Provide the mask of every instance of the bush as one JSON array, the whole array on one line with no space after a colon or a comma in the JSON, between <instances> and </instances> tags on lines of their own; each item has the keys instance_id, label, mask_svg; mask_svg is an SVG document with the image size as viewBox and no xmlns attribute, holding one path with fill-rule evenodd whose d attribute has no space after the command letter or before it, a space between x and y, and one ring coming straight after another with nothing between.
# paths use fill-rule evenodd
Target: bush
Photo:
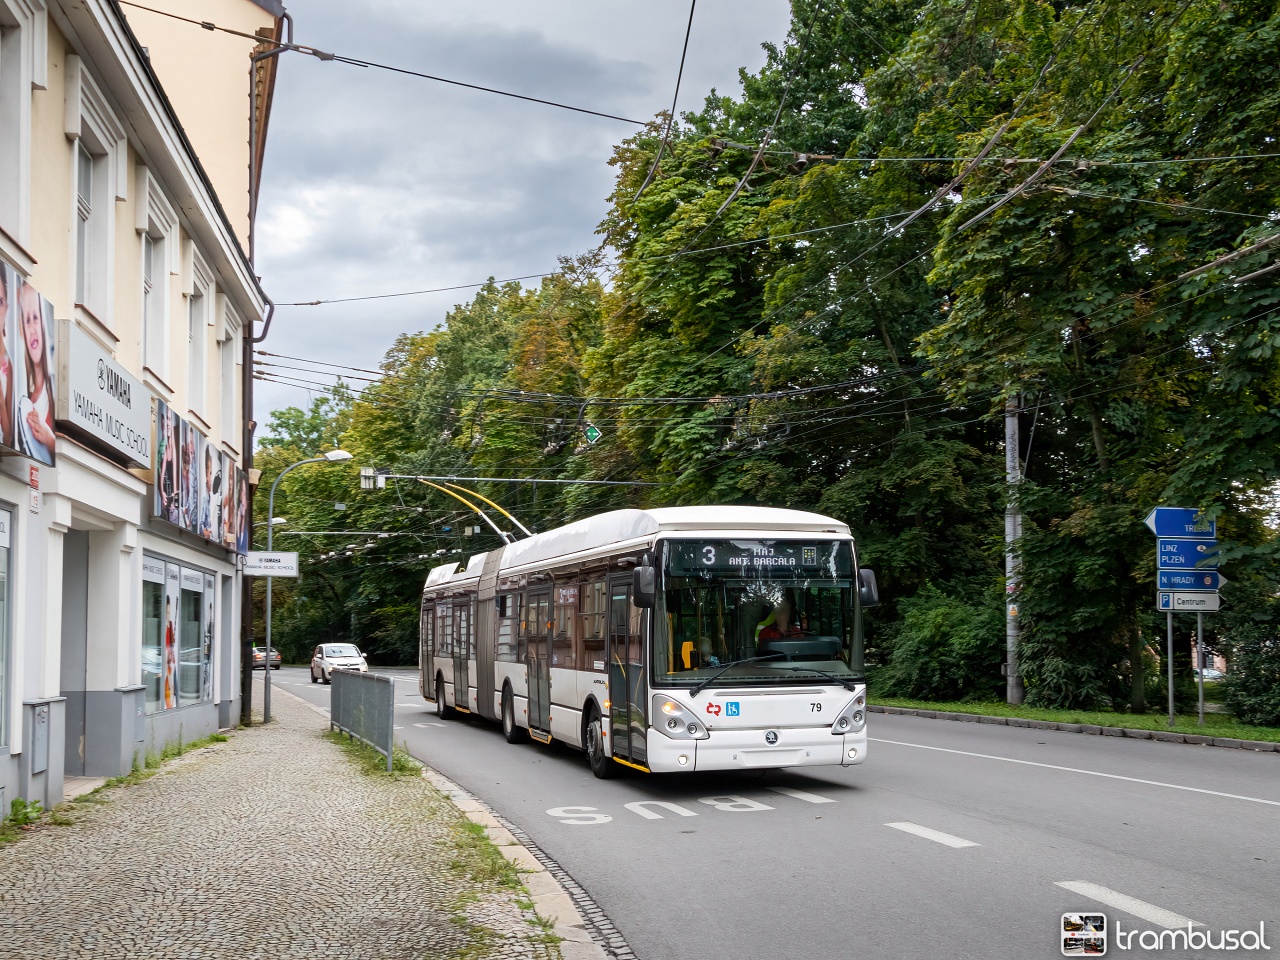
<instances>
[{"instance_id":1,"label":"bush","mask_svg":"<svg viewBox=\"0 0 1280 960\"><path fill-rule=\"evenodd\" d=\"M1231 635L1232 658L1229 671L1223 683L1226 694L1226 704L1241 722L1265 726L1280 726L1280 642L1274 625L1262 623L1240 625Z\"/></svg>"},{"instance_id":2,"label":"bush","mask_svg":"<svg viewBox=\"0 0 1280 960\"><path fill-rule=\"evenodd\" d=\"M878 674L877 693L914 699L952 701L997 699L1004 684L1000 667L1004 659L1005 629L1002 601L989 590L962 588L953 592L973 594L973 602L948 595L929 583L918 594L900 602L901 619L887 639L888 663Z\"/></svg>"}]
</instances>

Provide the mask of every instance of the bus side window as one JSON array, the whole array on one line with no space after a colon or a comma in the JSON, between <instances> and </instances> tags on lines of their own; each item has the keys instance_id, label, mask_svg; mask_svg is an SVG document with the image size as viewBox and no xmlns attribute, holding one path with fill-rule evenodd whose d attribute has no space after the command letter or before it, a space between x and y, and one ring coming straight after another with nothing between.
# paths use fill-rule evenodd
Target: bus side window
<instances>
[{"instance_id":1,"label":"bus side window","mask_svg":"<svg viewBox=\"0 0 1280 960\"><path fill-rule=\"evenodd\" d=\"M582 655L580 669L603 673L607 670L605 651L607 605L606 596L606 583L602 577L581 585L581 612L580 616L582 644Z\"/></svg>"},{"instance_id":2,"label":"bus side window","mask_svg":"<svg viewBox=\"0 0 1280 960\"><path fill-rule=\"evenodd\" d=\"M504 662L518 662L519 656L518 622L520 594L502 594L496 598L497 609L496 614L498 619L497 660Z\"/></svg>"},{"instance_id":3,"label":"bus side window","mask_svg":"<svg viewBox=\"0 0 1280 960\"><path fill-rule=\"evenodd\" d=\"M553 592L554 603L551 639L552 645L552 664L563 669L579 669L578 649L580 644L577 638L577 618L580 584L558 584Z\"/></svg>"}]
</instances>

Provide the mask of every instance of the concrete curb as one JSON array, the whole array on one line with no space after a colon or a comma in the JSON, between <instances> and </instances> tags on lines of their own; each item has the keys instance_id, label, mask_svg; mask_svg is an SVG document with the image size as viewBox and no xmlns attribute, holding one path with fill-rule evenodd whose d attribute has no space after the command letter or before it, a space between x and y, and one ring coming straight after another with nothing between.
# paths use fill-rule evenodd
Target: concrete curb
<instances>
[{"instance_id":1,"label":"concrete curb","mask_svg":"<svg viewBox=\"0 0 1280 960\"><path fill-rule=\"evenodd\" d=\"M484 803L461 787L424 763L422 776L449 799L465 818L482 826L490 840L517 869L534 905L534 910L538 916L554 922L553 933L561 939L559 949L563 960L609 960L621 956L631 956L629 949L624 953L606 952L593 936L592 930L598 923L588 926L570 894L527 844L518 839L493 813ZM295 699L328 721L331 715L322 708L290 691L273 689L273 694L282 693Z\"/></svg>"},{"instance_id":2,"label":"concrete curb","mask_svg":"<svg viewBox=\"0 0 1280 960\"><path fill-rule=\"evenodd\" d=\"M451 780L429 767L424 766L423 775L433 786L447 796L467 819L482 826L490 840L517 869L534 905L537 915L554 923L553 933L561 939L559 949L564 960L609 960L609 956L597 941L570 894L531 849L518 839L493 813L488 806Z\"/></svg>"},{"instance_id":3,"label":"concrete curb","mask_svg":"<svg viewBox=\"0 0 1280 960\"><path fill-rule=\"evenodd\" d=\"M1046 721L1023 718L1013 718L868 704L868 712L892 715L918 716L924 718L990 724L1097 735L1252 750L1259 752L1280 753L1280 742L1256 741L1178 733L1160 730L1136 729Z\"/></svg>"}]
</instances>

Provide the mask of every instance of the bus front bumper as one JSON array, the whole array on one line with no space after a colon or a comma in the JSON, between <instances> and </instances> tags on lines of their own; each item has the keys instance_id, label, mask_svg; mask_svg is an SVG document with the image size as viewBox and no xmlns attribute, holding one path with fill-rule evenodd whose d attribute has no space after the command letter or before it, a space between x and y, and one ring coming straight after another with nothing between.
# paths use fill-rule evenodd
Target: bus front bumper
<instances>
[{"instance_id":1,"label":"bus front bumper","mask_svg":"<svg viewBox=\"0 0 1280 960\"><path fill-rule=\"evenodd\" d=\"M674 740L653 729L648 729L647 744L648 767L653 772L669 772L747 769L765 769L817 765L851 765L863 762L867 752L866 728L856 733L839 736L832 734L829 727L768 731L763 729L715 730L704 740ZM771 732L777 735L776 743L767 743L766 734Z\"/></svg>"}]
</instances>

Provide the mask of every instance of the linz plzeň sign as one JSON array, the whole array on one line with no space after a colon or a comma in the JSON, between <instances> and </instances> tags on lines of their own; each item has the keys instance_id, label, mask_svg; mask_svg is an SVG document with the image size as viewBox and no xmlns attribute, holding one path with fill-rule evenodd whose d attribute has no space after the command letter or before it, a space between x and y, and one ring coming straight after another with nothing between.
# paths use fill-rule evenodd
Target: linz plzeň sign
<instances>
[{"instance_id":1,"label":"linz plze\u0148 sign","mask_svg":"<svg viewBox=\"0 0 1280 960\"><path fill-rule=\"evenodd\" d=\"M246 556L243 573L248 576L293 577L298 577L298 554L294 552L283 552L249 551Z\"/></svg>"},{"instance_id":2,"label":"linz plze\u0148 sign","mask_svg":"<svg viewBox=\"0 0 1280 960\"><path fill-rule=\"evenodd\" d=\"M144 468L152 465L151 442L151 410L150 395L139 381L125 370L83 330L72 322L65 325L65 375L60 377L57 418L109 446Z\"/></svg>"}]
</instances>

